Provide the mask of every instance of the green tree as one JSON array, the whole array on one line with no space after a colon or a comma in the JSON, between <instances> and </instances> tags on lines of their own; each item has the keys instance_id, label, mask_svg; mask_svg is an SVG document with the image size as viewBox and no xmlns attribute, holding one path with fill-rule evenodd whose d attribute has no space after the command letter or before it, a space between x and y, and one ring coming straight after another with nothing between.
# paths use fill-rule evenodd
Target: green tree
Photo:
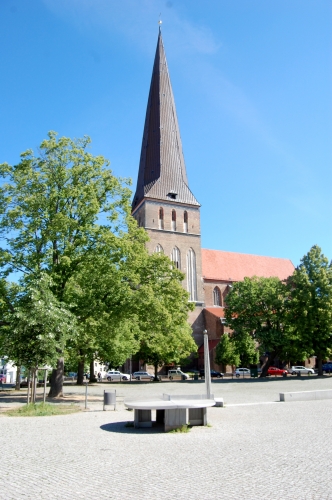
<instances>
[{"instance_id":1,"label":"green tree","mask_svg":"<svg viewBox=\"0 0 332 500\"><path fill-rule=\"evenodd\" d=\"M322 253L320 248L316 245L301 259L301 263L297 268L289 279L288 282L290 293L290 319L304 346L309 355L317 355L318 374L322 376L322 361L331 355L332 351L332 267L328 260Z\"/></svg>"},{"instance_id":2,"label":"green tree","mask_svg":"<svg viewBox=\"0 0 332 500\"><path fill-rule=\"evenodd\" d=\"M0 166L0 173L3 183L0 189L0 236L3 242L0 252L0 275L5 278L13 272L38 277L42 271L52 277L52 292L60 303L71 298L67 290L70 282L72 288L76 277L99 247L108 246L117 249L115 256L119 257L122 235L120 230L127 231L130 208L130 192L127 181L116 178L109 168L109 163L103 156L93 156L86 150L91 140L87 137L73 140L64 137L57 139L55 132L50 132L47 139L41 143L38 157L30 150L21 154L21 162L13 167L5 163ZM62 392L63 358L62 346L59 346L57 369L53 374L50 396L58 396ZM135 229L139 239L144 238L142 230ZM80 314L76 309L76 317Z\"/></svg>"},{"instance_id":3,"label":"green tree","mask_svg":"<svg viewBox=\"0 0 332 500\"><path fill-rule=\"evenodd\" d=\"M221 338L219 343L216 348L216 352L215 361L217 364L222 365L224 370L227 365L233 365L238 366L240 362L240 357L237 351L234 343L230 337L226 332Z\"/></svg>"},{"instance_id":4,"label":"green tree","mask_svg":"<svg viewBox=\"0 0 332 500\"><path fill-rule=\"evenodd\" d=\"M269 278L253 277L234 284L232 289L226 298L227 306L225 316L227 323L235 332L234 341L241 343L244 335L250 335L262 352L268 353L268 359L261 373L261 377L266 377L268 368L273 364L276 357L282 360L288 359L288 351L297 352L300 357L305 356L305 351L300 342L298 334L292 327L288 314L289 291L285 283L274 277Z\"/></svg>"},{"instance_id":5,"label":"green tree","mask_svg":"<svg viewBox=\"0 0 332 500\"><path fill-rule=\"evenodd\" d=\"M259 357L258 349L257 344L254 339L252 335L245 331L235 331L232 336L232 339L235 345L235 349L239 356L241 366L246 367L252 364L254 365L258 363Z\"/></svg>"},{"instance_id":6,"label":"green tree","mask_svg":"<svg viewBox=\"0 0 332 500\"><path fill-rule=\"evenodd\" d=\"M39 278L35 277L23 284L9 283L2 279L0 290L0 300L1 318L0 331L2 352L19 366L23 365L30 370L37 371L40 366L54 364L58 356L58 349L63 350L67 338L76 336L76 321L74 317L63 303L59 302L50 289L51 281L48 275L42 274Z\"/></svg>"},{"instance_id":7,"label":"green tree","mask_svg":"<svg viewBox=\"0 0 332 500\"><path fill-rule=\"evenodd\" d=\"M182 286L184 275L175 268L167 257L162 254L153 254L146 258L140 269L139 280L139 286L134 286L134 308L141 334L138 356L145 362L154 365L156 378L159 365L172 363L178 363L192 353L197 351L197 346L192 337L192 331L188 321L188 312L194 308L193 304L188 301L189 296Z\"/></svg>"}]
</instances>

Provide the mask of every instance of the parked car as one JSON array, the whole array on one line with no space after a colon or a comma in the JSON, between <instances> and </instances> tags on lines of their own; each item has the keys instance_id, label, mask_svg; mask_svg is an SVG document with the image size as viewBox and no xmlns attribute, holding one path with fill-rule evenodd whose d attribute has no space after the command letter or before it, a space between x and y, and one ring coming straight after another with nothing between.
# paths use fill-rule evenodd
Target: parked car
<instances>
[{"instance_id":1,"label":"parked car","mask_svg":"<svg viewBox=\"0 0 332 500\"><path fill-rule=\"evenodd\" d=\"M154 380L154 375L151 374L145 371L139 371L133 373L133 378L137 380L146 380L146 379L151 381Z\"/></svg>"},{"instance_id":2,"label":"parked car","mask_svg":"<svg viewBox=\"0 0 332 500\"><path fill-rule=\"evenodd\" d=\"M176 378L181 379L189 379L189 375L188 374L183 372L179 369L172 369L174 370L169 370L168 375L169 379L172 380Z\"/></svg>"},{"instance_id":3,"label":"parked car","mask_svg":"<svg viewBox=\"0 0 332 500\"><path fill-rule=\"evenodd\" d=\"M282 369L275 367L269 367L268 372L267 370L267 375L271 376L273 375L277 376L275 375L287 376L288 372L286 369Z\"/></svg>"},{"instance_id":4,"label":"parked car","mask_svg":"<svg viewBox=\"0 0 332 500\"><path fill-rule=\"evenodd\" d=\"M224 374L221 372L214 370L211 369L210 372L212 378L214 377L219 378L223 378ZM204 377L205 375L205 370L203 369L201 369L200 372L199 371L201 377Z\"/></svg>"},{"instance_id":5,"label":"parked car","mask_svg":"<svg viewBox=\"0 0 332 500\"><path fill-rule=\"evenodd\" d=\"M130 380L130 375L128 374L124 374L117 370L111 370L106 373L104 378L107 378L108 381L119 380Z\"/></svg>"},{"instance_id":6,"label":"parked car","mask_svg":"<svg viewBox=\"0 0 332 500\"><path fill-rule=\"evenodd\" d=\"M327 362L322 365L322 368L323 372L330 373L332 372L332 362Z\"/></svg>"},{"instance_id":7,"label":"parked car","mask_svg":"<svg viewBox=\"0 0 332 500\"><path fill-rule=\"evenodd\" d=\"M315 373L313 369L304 367L305 366L293 366L287 371L293 375L300 374L313 374Z\"/></svg>"},{"instance_id":8,"label":"parked car","mask_svg":"<svg viewBox=\"0 0 332 500\"><path fill-rule=\"evenodd\" d=\"M235 375L238 379L241 376L249 375L250 377L250 369L246 368L236 368L235 373Z\"/></svg>"}]
</instances>

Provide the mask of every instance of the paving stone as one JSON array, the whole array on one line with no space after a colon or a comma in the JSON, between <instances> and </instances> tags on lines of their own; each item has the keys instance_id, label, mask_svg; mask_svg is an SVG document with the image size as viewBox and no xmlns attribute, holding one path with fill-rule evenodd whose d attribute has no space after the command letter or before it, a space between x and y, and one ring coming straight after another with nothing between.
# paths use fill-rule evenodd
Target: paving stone
<instances>
[{"instance_id":1,"label":"paving stone","mask_svg":"<svg viewBox=\"0 0 332 500\"><path fill-rule=\"evenodd\" d=\"M264 381L213 382L213 393L225 400L225 408L208 408L208 421L212 427L193 427L189 433L166 434L157 429L135 429L124 425L133 419L133 412L127 412L121 402L116 410L102 411L102 386L89 387L89 395L95 400L89 403L90 411L61 416L32 418L12 418L0 415L1 437L0 499L93 499L97 497L120 500L152 498L158 500L247 499L332 500L330 476L332 455L331 422L332 400L285 403L277 402L280 391L331 389L332 379L290 380ZM155 384L113 384L121 398L160 396L166 389L163 383ZM197 385L188 383L167 383L167 392L177 394L199 393ZM65 393L83 393L84 388L66 387ZM203 391L204 385L198 387Z\"/></svg>"}]
</instances>

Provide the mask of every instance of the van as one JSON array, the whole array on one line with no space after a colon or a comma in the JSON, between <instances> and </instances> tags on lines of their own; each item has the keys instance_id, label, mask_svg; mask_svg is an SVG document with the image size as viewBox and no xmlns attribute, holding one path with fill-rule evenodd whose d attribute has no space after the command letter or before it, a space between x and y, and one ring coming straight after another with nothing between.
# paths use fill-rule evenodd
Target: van
<instances>
[{"instance_id":1,"label":"van","mask_svg":"<svg viewBox=\"0 0 332 500\"><path fill-rule=\"evenodd\" d=\"M179 369L172 369L174 370L169 370L168 375L168 376L170 380L177 379L184 380L189 379L189 375L183 372Z\"/></svg>"}]
</instances>

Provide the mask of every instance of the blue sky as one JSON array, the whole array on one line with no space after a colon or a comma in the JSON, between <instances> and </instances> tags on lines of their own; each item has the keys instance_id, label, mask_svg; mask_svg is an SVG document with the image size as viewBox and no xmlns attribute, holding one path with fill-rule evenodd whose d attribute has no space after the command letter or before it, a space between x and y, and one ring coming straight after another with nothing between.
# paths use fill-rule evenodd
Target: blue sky
<instances>
[{"instance_id":1,"label":"blue sky","mask_svg":"<svg viewBox=\"0 0 332 500\"><path fill-rule=\"evenodd\" d=\"M71 138L89 135L92 139L91 152L109 158L114 175L132 178L135 189L147 99L158 32L158 19L161 12L163 37L178 115L190 188L201 204L202 246L206 248L290 258L296 266L312 245L318 244L328 258L332 259L332 59L332 3L327 0L111 0L0 0L1 59L0 107L0 162L18 163L21 152L29 148L36 150L50 129Z\"/></svg>"}]
</instances>

